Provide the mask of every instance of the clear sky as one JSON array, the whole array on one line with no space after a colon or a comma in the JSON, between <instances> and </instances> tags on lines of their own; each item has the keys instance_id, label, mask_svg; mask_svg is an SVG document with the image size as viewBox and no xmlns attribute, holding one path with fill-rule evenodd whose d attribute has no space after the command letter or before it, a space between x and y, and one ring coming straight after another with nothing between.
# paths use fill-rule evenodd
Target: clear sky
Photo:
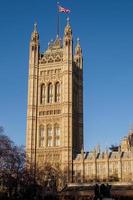
<instances>
[{"instance_id":1,"label":"clear sky","mask_svg":"<svg viewBox=\"0 0 133 200\"><path fill-rule=\"evenodd\" d=\"M85 150L91 149L98 143L103 147L118 143L123 136L127 134L129 124L133 123L133 0L60 0L61 5L71 9L70 19L73 31L74 43L79 36L83 50L84 60L84 122ZM41 52L45 50L49 41L56 36L56 0L11 0L0 0L0 125L4 127L7 134L18 144L25 144L26 117L27 101L28 64L29 50L29 43L34 21L38 21L38 28L40 35ZM66 18L65 14L61 14L61 35L63 35L63 30L66 23Z\"/></svg>"}]
</instances>

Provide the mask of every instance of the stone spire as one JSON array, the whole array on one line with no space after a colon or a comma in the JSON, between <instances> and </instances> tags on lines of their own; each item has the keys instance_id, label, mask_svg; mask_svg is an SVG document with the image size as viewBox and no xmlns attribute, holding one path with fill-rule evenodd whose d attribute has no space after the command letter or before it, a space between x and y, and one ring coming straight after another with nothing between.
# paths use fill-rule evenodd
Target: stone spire
<instances>
[{"instance_id":1,"label":"stone spire","mask_svg":"<svg viewBox=\"0 0 133 200\"><path fill-rule=\"evenodd\" d=\"M80 46L80 40L81 39L77 38L77 42L75 50L75 55L82 56L82 50Z\"/></svg>"},{"instance_id":2,"label":"stone spire","mask_svg":"<svg viewBox=\"0 0 133 200\"><path fill-rule=\"evenodd\" d=\"M34 27L33 31L31 35L30 48L30 60L29 58L30 62L30 63L34 64L38 64L38 60L40 47L39 42L39 34L37 30L37 23L34 23Z\"/></svg>"},{"instance_id":3,"label":"stone spire","mask_svg":"<svg viewBox=\"0 0 133 200\"><path fill-rule=\"evenodd\" d=\"M70 20L68 16L67 19L67 24L64 31L64 46L67 45L65 46L70 45L71 45L72 39L72 30L70 24Z\"/></svg>"},{"instance_id":4,"label":"stone spire","mask_svg":"<svg viewBox=\"0 0 133 200\"><path fill-rule=\"evenodd\" d=\"M38 33L37 32L37 22L35 22L34 25L34 32Z\"/></svg>"},{"instance_id":5,"label":"stone spire","mask_svg":"<svg viewBox=\"0 0 133 200\"><path fill-rule=\"evenodd\" d=\"M64 61L66 60L68 62L72 62L73 58L73 43L72 30L70 25L70 21L68 17L67 19L67 24L64 30L64 34L63 43L64 52L65 58L64 56Z\"/></svg>"},{"instance_id":6,"label":"stone spire","mask_svg":"<svg viewBox=\"0 0 133 200\"><path fill-rule=\"evenodd\" d=\"M67 17L67 24L65 28L65 34L71 34L72 36L72 30L70 24L70 19L71 18Z\"/></svg>"},{"instance_id":7,"label":"stone spire","mask_svg":"<svg viewBox=\"0 0 133 200\"><path fill-rule=\"evenodd\" d=\"M82 54L82 50L80 44L80 40L81 39L77 38L77 43L75 49L75 53L74 58L75 62L79 68L82 68L83 62Z\"/></svg>"},{"instance_id":8,"label":"stone spire","mask_svg":"<svg viewBox=\"0 0 133 200\"><path fill-rule=\"evenodd\" d=\"M34 29L31 36L31 41L38 42L39 42L39 34L37 30L37 23L35 21L34 25Z\"/></svg>"}]
</instances>

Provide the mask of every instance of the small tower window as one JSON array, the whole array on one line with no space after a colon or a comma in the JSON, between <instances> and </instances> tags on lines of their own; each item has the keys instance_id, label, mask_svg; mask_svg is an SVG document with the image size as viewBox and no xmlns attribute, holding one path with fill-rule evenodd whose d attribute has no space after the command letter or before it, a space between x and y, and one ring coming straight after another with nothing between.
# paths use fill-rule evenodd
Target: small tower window
<instances>
[{"instance_id":1,"label":"small tower window","mask_svg":"<svg viewBox=\"0 0 133 200\"><path fill-rule=\"evenodd\" d=\"M60 146L60 128L58 124L56 124L55 127L55 146Z\"/></svg>"},{"instance_id":2,"label":"small tower window","mask_svg":"<svg viewBox=\"0 0 133 200\"><path fill-rule=\"evenodd\" d=\"M39 129L39 147L44 147L44 126L42 124Z\"/></svg>"},{"instance_id":3,"label":"small tower window","mask_svg":"<svg viewBox=\"0 0 133 200\"><path fill-rule=\"evenodd\" d=\"M52 127L53 126L49 125L47 127L47 146L50 147L52 146L52 137L53 139L52 132Z\"/></svg>"},{"instance_id":4,"label":"small tower window","mask_svg":"<svg viewBox=\"0 0 133 200\"><path fill-rule=\"evenodd\" d=\"M61 98L61 90L60 83L58 81L55 85L55 102L60 102Z\"/></svg>"},{"instance_id":5,"label":"small tower window","mask_svg":"<svg viewBox=\"0 0 133 200\"><path fill-rule=\"evenodd\" d=\"M48 103L52 103L53 101L53 87L52 83L49 83L48 88Z\"/></svg>"},{"instance_id":6,"label":"small tower window","mask_svg":"<svg viewBox=\"0 0 133 200\"><path fill-rule=\"evenodd\" d=\"M41 87L40 91L41 89L40 94L40 102L41 104L45 104L46 100L46 88L44 83L43 85L42 83Z\"/></svg>"}]
</instances>

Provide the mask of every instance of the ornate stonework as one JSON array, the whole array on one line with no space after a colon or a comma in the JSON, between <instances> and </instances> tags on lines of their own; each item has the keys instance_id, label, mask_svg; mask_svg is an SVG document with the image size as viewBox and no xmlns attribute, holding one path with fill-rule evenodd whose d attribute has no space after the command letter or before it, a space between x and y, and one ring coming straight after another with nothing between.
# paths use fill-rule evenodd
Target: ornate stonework
<instances>
[{"instance_id":1,"label":"ornate stonework","mask_svg":"<svg viewBox=\"0 0 133 200\"><path fill-rule=\"evenodd\" d=\"M67 172L68 181L83 182L98 180L102 181L104 180L125 181L133 181L133 133L131 130L128 137L123 139L117 151L111 151L107 150L102 153L98 147L92 151L88 152L83 152L83 66L82 49L78 38L74 55L73 54L73 43L72 30L68 19L64 32L64 37L62 41L59 37L56 37L55 41L51 41L48 45L48 49L43 53L40 52L39 39L36 23L31 38L30 44L29 63L28 96L27 124L26 145L26 152L31 164L37 163L35 164L43 167L46 163L50 163L54 166L60 166L61 169Z\"/></svg>"},{"instance_id":2,"label":"ornate stonework","mask_svg":"<svg viewBox=\"0 0 133 200\"><path fill-rule=\"evenodd\" d=\"M131 135L131 133L121 141L121 143L119 146L118 150L115 150L111 151L107 150L103 152L99 151L101 150L96 148L93 151L89 152L83 152L79 153L73 163L74 167L74 181L76 182L80 182L97 181L101 181L128 182L132 182L133 180L133 148L132 144L133 140L133 130Z\"/></svg>"},{"instance_id":3,"label":"ornate stonework","mask_svg":"<svg viewBox=\"0 0 133 200\"><path fill-rule=\"evenodd\" d=\"M72 174L73 159L76 154L81 152L81 148L83 147L83 97L82 62L82 51L78 42L76 48L78 45L79 54L76 49L74 57L73 54L73 42L71 26L70 25L68 20L65 28L63 41L58 37L56 37L55 41L51 41L48 45L48 49L44 53L40 53L39 42L39 36L36 25L34 31L32 34L30 44L29 73L28 103L27 122L26 151L31 163L37 162L37 164L42 165L46 162L55 163L59 163L60 167L67 172L69 181L71 180Z\"/></svg>"}]
</instances>

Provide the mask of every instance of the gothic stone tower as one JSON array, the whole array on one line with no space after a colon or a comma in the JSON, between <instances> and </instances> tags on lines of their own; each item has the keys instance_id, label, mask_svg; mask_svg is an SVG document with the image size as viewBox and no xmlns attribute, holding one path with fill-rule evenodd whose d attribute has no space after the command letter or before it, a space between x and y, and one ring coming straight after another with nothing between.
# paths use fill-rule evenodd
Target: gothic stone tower
<instances>
[{"instance_id":1,"label":"gothic stone tower","mask_svg":"<svg viewBox=\"0 0 133 200\"><path fill-rule=\"evenodd\" d=\"M28 96L27 124L26 145L26 151L29 159L32 164L36 163L36 165L43 166L48 162L55 166L58 164L62 169L67 171L69 182L72 178L73 160L76 154L80 152L83 146L83 86L82 57L82 52L78 38L74 56L73 53L73 44L72 31L68 18L67 20L67 24L65 28L63 41L57 36L55 42L51 41L48 45L48 49L44 53L40 53L39 36L37 29L37 25L35 23L30 43L29 62Z\"/></svg>"}]
</instances>

